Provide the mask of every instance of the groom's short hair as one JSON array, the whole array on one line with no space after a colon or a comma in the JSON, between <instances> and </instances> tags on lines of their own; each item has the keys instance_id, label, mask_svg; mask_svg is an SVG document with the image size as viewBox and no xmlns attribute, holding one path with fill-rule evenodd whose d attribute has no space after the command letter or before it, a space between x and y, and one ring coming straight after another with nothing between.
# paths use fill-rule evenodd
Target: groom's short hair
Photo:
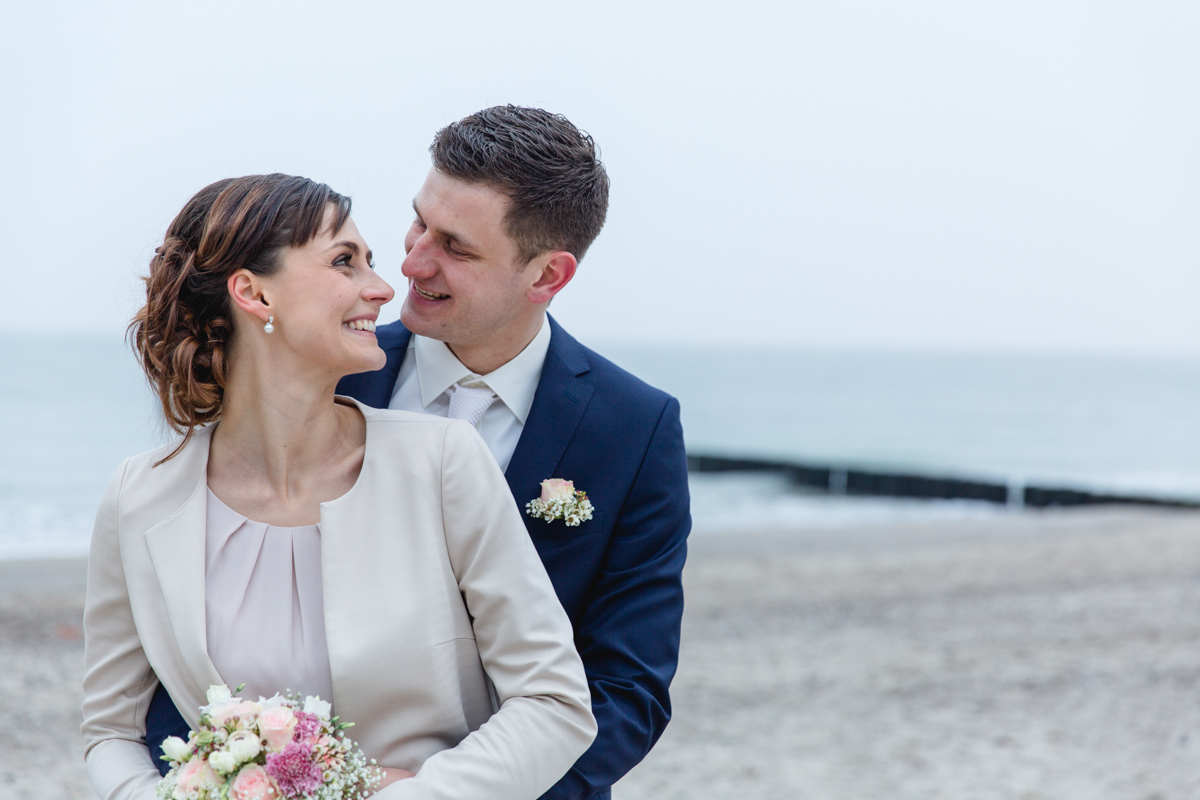
<instances>
[{"instance_id":1,"label":"groom's short hair","mask_svg":"<svg viewBox=\"0 0 1200 800\"><path fill-rule=\"evenodd\" d=\"M604 225L608 201L609 180L592 137L574 126L566 117L540 109L509 105L487 108L439 130L430 148L435 168L442 174L471 183L481 183L507 196L511 202L504 222L525 264L544 251L564 250L581 259Z\"/></svg>"}]
</instances>

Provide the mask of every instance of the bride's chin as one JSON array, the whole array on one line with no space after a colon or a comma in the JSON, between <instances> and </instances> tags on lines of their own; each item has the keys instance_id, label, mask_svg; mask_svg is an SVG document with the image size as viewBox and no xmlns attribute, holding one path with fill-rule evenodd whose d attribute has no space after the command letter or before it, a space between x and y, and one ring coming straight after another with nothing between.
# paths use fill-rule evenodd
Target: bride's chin
<instances>
[{"instance_id":1,"label":"bride's chin","mask_svg":"<svg viewBox=\"0 0 1200 800\"><path fill-rule=\"evenodd\" d=\"M356 357L344 365L345 375L350 375L365 372L371 372L379 370L386 366L386 355L381 348L376 347L373 354Z\"/></svg>"}]
</instances>

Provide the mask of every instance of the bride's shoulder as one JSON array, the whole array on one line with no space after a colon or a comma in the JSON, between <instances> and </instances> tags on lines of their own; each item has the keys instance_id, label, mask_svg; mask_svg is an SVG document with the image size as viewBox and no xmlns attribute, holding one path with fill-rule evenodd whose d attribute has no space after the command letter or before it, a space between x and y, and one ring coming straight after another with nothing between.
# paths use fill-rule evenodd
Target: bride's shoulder
<instances>
[{"instance_id":1,"label":"bride's shoulder","mask_svg":"<svg viewBox=\"0 0 1200 800\"><path fill-rule=\"evenodd\" d=\"M477 440L482 441L473 427L464 420L446 418L422 413L390 409L376 409L359 405L367 422L367 436L369 441L377 442L384 440L397 443L402 442L410 446L419 442L441 449L445 447L455 451L471 447Z\"/></svg>"},{"instance_id":2,"label":"bride's shoulder","mask_svg":"<svg viewBox=\"0 0 1200 800\"><path fill-rule=\"evenodd\" d=\"M447 425L452 420L428 414L392 409L375 409L364 407L364 416L371 422L396 423L408 423L420 425Z\"/></svg>"},{"instance_id":3,"label":"bride's shoulder","mask_svg":"<svg viewBox=\"0 0 1200 800\"><path fill-rule=\"evenodd\" d=\"M210 424L197 427L189 437L175 435L162 445L125 458L123 469L129 472L135 472L156 470L166 464L185 465L198 458L207 459L208 440L212 433L214 425Z\"/></svg>"},{"instance_id":4,"label":"bride's shoulder","mask_svg":"<svg viewBox=\"0 0 1200 800\"><path fill-rule=\"evenodd\" d=\"M390 409L377 409L359 404L359 408L367 423L368 437L424 437L429 436L441 438L446 428L455 420L422 413Z\"/></svg>"}]
</instances>

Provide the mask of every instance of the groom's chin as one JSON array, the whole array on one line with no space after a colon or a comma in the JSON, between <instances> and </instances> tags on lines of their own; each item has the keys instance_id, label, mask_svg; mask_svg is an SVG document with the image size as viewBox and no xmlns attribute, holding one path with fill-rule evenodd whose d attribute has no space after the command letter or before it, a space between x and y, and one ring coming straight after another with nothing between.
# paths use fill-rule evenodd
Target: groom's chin
<instances>
[{"instance_id":1,"label":"groom's chin","mask_svg":"<svg viewBox=\"0 0 1200 800\"><path fill-rule=\"evenodd\" d=\"M414 334L431 338L440 338L435 335L438 328L436 322L430 318L432 316L428 310L420 308L410 298L406 298L405 302L401 309L400 320L404 327Z\"/></svg>"}]
</instances>

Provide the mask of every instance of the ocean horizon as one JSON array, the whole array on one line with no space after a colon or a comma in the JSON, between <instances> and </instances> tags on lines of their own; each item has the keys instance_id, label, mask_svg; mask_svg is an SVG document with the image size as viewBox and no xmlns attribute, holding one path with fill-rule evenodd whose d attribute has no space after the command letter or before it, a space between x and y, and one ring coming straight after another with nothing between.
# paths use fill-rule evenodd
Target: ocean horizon
<instances>
[{"instance_id":1,"label":"ocean horizon","mask_svg":"<svg viewBox=\"0 0 1200 800\"><path fill-rule=\"evenodd\" d=\"M614 345L600 350L606 357L680 399L688 453L763 458L1004 482L1033 482L1078 489L1200 500L1200 416L1192 410L1200 392L1200 357L1170 357L877 352ZM0 349L0 559L85 555L96 505L121 459L172 439L130 350L119 338L89 335L49 337L1 334ZM693 515L696 531L827 527L1012 513L1009 509L977 502L838 497L800 490L777 475L692 475Z\"/></svg>"}]
</instances>

